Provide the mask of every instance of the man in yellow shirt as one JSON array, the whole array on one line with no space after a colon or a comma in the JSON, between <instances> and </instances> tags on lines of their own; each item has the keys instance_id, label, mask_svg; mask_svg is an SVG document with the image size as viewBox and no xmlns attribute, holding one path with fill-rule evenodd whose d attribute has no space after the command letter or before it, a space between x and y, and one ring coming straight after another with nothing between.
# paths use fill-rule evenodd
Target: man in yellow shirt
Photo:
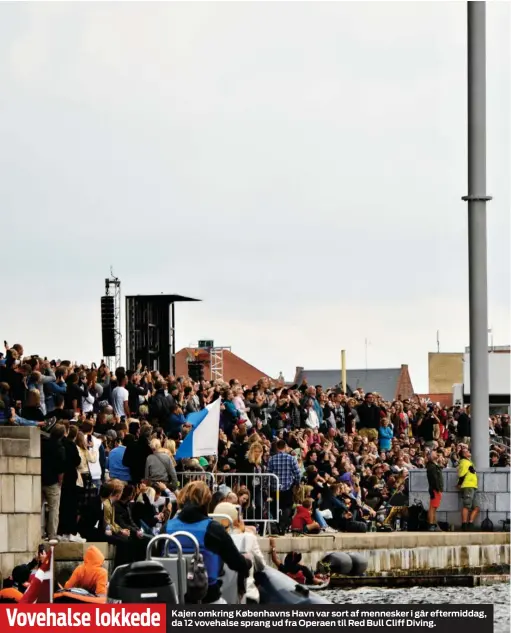
<instances>
[{"instance_id":1,"label":"man in yellow shirt","mask_svg":"<svg viewBox=\"0 0 511 633\"><path fill-rule=\"evenodd\" d=\"M473 523L479 512L476 495L478 483L476 471L471 460L471 454L468 448L463 448L460 453L461 457L458 467L458 482L457 487L461 490L462 506L462 532L473 529Z\"/></svg>"}]
</instances>

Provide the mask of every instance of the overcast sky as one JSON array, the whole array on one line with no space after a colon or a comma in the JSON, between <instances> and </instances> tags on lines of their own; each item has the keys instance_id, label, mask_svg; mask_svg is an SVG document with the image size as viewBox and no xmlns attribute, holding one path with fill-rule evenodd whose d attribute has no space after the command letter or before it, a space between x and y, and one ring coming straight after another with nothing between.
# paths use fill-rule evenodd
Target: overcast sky
<instances>
[{"instance_id":1,"label":"overcast sky","mask_svg":"<svg viewBox=\"0 0 511 633\"><path fill-rule=\"evenodd\" d=\"M178 293L202 299L203 303L177 306L178 347L211 337L267 373L292 379L297 364L312 369L339 367L340 348L346 348L349 368L365 367L365 338L369 338L368 367L395 367L408 362L415 389L427 392L427 353L436 349L436 330L440 331L441 351L462 351L468 342L467 211L460 197L466 193L466 9L465 2L334 3L70 3L0 3L0 200L3 246L3 293L0 335L12 343L23 342L27 352L90 362L102 357L99 301L110 266L121 279L123 294ZM488 3L488 192L495 197L488 210L489 323L494 328L495 344L509 344L510 304L510 86L509 3Z\"/></svg>"}]
</instances>

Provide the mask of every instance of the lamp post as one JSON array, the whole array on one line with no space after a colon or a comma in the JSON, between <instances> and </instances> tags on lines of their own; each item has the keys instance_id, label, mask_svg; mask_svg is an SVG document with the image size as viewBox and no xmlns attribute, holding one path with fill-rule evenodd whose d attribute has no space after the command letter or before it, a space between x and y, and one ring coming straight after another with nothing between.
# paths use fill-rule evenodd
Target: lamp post
<instances>
[{"instance_id":1,"label":"lamp post","mask_svg":"<svg viewBox=\"0 0 511 633\"><path fill-rule=\"evenodd\" d=\"M482 1L468 1L467 6L467 57L468 153L468 195L462 198L468 202L468 246L469 282L470 361L471 429L473 461L478 468L489 467L489 429L488 425L489 409L488 330L487 267L487 237L486 204L492 198L486 195L486 4Z\"/></svg>"}]
</instances>

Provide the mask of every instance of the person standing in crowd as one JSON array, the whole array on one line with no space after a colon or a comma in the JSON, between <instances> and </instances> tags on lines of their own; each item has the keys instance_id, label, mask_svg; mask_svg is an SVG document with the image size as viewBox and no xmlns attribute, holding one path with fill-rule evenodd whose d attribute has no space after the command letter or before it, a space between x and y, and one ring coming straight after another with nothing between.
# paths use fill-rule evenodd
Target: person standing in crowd
<instances>
[{"instance_id":1,"label":"person standing in crowd","mask_svg":"<svg viewBox=\"0 0 511 633\"><path fill-rule=\"evenodd\" d=\"M67 375L67 368L63 367L55 370L55 381L49 381L44 386L45 401L47 414L51 414L56 408L56 403L55 399L57 395L62 397L65 396L67 389L65 379Z\"/></svg>"},{"instance_id":2,"label":"person standing in crowd","mask_svg":"<svg viewBox=\"0 0 511 633\"><path fill-rule=\"evenodd\" d=\"M86 440L87 446L93 449L97 454L97 460L93 462L89 462L89 470L94 486L97 492L104 478L106 463L106 459L105 450L102 441L94 433L94 423L91 421L86 421L81 426L81 430L86 436Z\"/></svg>"},{"instance_id":3,"label":"person standing in crowd","mask_svg":"<svg viewBox=\"0 0 511 633\"><path fill-rule=\"evenodd\" d=\"M149 408L150 418L154 424L163 428L168 435L170 435L171 425L171 416L175 402L172 396L166 393L166 382L162 379L158 379L155 383L155 392L149 402Z\"/></svg>"},{"instance_id":4,"label":"person standing in crowd","mask_svg":"<svg viewBox=\"0 0 511 633\"><path fill-rule=\"evenodd\" d=\"M467 447L461 449L461 458L458 467L458 481L457 486L461 493L462 503L462 530L467 531L473 529L474 522L479 513L480 508L477 504L477 493L478 483L477 474L471 459L471 453Z\"/></svg>"},{"instance_id":5,"label":"person standing in crowd","mask_svg":"<svg viewBox=\"0 0 511 633\"><path fill-rule=\"evenodd\" d=\"M123 458L126 451L126 445L129 441L126 436L122 441L118 437L115 441L115 447L110 452L108 458L108 469L110 478L119 480L125 485L129 483L131 478L130 470L127 466L123 465Z\"/></svg>"},{"instance_id":6,"label":"person standing in crowd","mask_svg":"<svg viewBox=\"0 0 511 633\"><path fill-rule=\"evenodd\" d=\"M81 409L83 393L79 386L79 375L73 372L68 375L66 382L65 408L76 412Z\"/></svg>"},{"instance_id":7,"label":"person standing in crowd","mask_svg":"<svg viewBox=\"0 0 511 633\"><path fill-rule=\"evenodd\" d=\"M122 460L123 465L129 468L131 475L130 479L131 483L136 484L140 483L145 478L145 468L147 457L152 454L152 450L149 444L151 438L152 430L152 426L144 426L140 430L138 440L129 444L127 447Z\"/></svg>"},{"instance_id":8,"label":"person standing in crowd","mask_svg":"<svg viewBox=\"0 0 511 633\"><path fill-rule=\"evenodd\" d=\"M439 420L433 408L430 408L418 423L418 431L420 436L424 439L425 445L428 449L433 449L436 447L435 442L440 438L440 433Z\"/></svg>"},{"instance_id":9,"label":"person standing in crowd","mask_svg":"<svg viewBox=\"0 0 511 633\"><path fill-rule=\"evenodd\" d=\"M381 413L380 407L375 404L373 393L367 393L364 402L357 407L357 411L359 419L358 428L362 437L368 437L372 442L378 439L378 432L380 427Z\"/></svg>"},{"instance_id":10,"label":"person standing in crowd","mask_svg":"<svg viewBox=\"0 0 511 633\"><path fill-rule=\"evenodd\" d=\"M80 502L81 508L90 503L90 499L95 496L94 484L90 468L92 464L97 463L98 459L98 451L95 449L90 436L86 436L82 431L78 431L76 438L76 444L80 458L80 463L77 469L78 474L77 485L80 490L80 494L81 498Z\"/></svg>"},{"instance_id":11,"label":"person standing in crowd","mask_svg":"<svg viewBox=\"0 0 511 633\"><path fill-rule=\"evenodd\" d=\"M394 428L388 417L382 419L380 428L379 429L379 450L386 452L391 450L392 440L394 436Z\"/></svg>"},{"instance_id":12,"label":"person standing in crowd","mask_svg":"<svg viewBox=\"0 0 511 633\"><path fill-rule=\"evenodd\" d=\"M41 472L42 500L47 503L48 509L48 515L46 525L47 540L58 539L59 512L62 482L66 466L66 453L62 441L66 432L65 426L61 424L57 424L53 428L48 439L42 437L41 448Z\"/></svg>"},{"instance_id":13,"label":"person standing in crowd","mask_svg":"<svg viewBox=\"0 0 511 633\"><path fill-rule=\"evenodd\" d=\"M119 375L117 378L117 386L113 389L112 396L112 402L115 414L121 418L130 419L129 394L128 389L126 389L127 379L126 375Z\"/></svg>"},{"instance_id":14,"label":"person standing in crowd","mask_svg":"<svg viewBox=\"0 0 511 633\"><path fill-rule=\"evenodd\" d=\"M281 515L279 522L279 529L281 534L285 534L288 530L291 518L294 488L300 484L301 476L299 467L295 455L287 452L288 447L283 439L279 439L276 444L277 453L270 458L268 466L268 472L277 475L279 482L279 502ZM273 513L275 514L275 503Z\"/></svg>"},{"instance_id":15,"label":"person standing in crowd","mask_svg":"<svg viewBox=\"0 0 511 633\"><path fill-rule=\"evenodd\" d=\"M145 479L151 482L152 485L161 482L165 483L171 490L177 489L178 482L176 472L172 460L162 445L160 439L151 439L150 446L152 453L146 457L145 470Z\"/></svg>"},{"instance_id":16,"label":"person standing in crowd","mask_svg":"<svg viewBox=\"0 0 511 633\"><path fill-rule=\"evenodd\" d=\"M462 408L458 411L457 416L457 426L456 433L459 441L464 444L470 445L471 437L471 419L469 415L469 407L465 410Z\"/></svg>"},{"instance_id":17,"label":"person standing in crowd","mask_svg":"<svg viewBox=\"0 0 511 633\"><path fill-rule=\"evenodd\" d=\"M436 451L431 451L426 468L427 472L428 485L430 498L428 513L428 531L441 531L437 524L436 515L438 509L441 503L443 491L443 480L442 467L438 462L438 455Z\"/></svg>"},{"instance_id":18,"label":"person standing in crowd","mask_svg":"<svg viewBox=\"0 0 511 633\"><path fill-rule=\"evenodd\" d=\"M320 420L316 410L314 406L314 399L307 397L304 401L304 406L303 410L302 417L304 421L304 425L308 428L316 432L319 430Z\"/></svg>"},{"instance_id":19,"label":"person standing in crowd","mask_svg":"<svg viewBox=\"0 0 511 633\"><path fill-rule=\"evenodd\" d=\"M77 484L78 478L78 469L81 463L81 458L77 445L75 441L78 434L78 426L73 426L69 427L69 423L65 422L66 433L62 440L62 442L65 452L65 462L61 490L58 534L62 536L62 540L68 540L74 542L84 542L77 530L79 496Z\"/></svg>"},{"instance_id":20,"label":"person standing in crowd","mask_svg":"<svg viewBox=\"0 0 511 633\"><path fill-rule=\"evenodd\" d=\"M141 401L148 396L149 390L146 384L142 384L142 375L138 372L130 370L127 373L128 381L126 386L129 396L128 400L130 413L134 417L138 417Z\"/></svg>"}]
</instances>

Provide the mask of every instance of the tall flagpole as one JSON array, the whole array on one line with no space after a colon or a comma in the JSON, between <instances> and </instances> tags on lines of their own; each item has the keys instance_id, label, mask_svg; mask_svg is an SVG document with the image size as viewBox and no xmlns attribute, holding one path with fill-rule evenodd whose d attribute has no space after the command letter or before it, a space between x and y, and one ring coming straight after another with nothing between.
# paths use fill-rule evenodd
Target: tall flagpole
<instances>
[{"instance_id":1,"label":"tall flagpole","mask_svg":"<svg viewBox=\"0 0 511 633\"><path fill-rule=\"evenodd\" d=\"M487 272L487 237L486 204L491 198L486 193L486 27L485 1L468 1L467 6L467 59L468 143L468 195L463 198L468 204L469 305L470 339L470 381L472 456L476 467L483 468L489 466L489 428L488 424L489 410L488 329Z\"/></svg>"}]
</instances>

